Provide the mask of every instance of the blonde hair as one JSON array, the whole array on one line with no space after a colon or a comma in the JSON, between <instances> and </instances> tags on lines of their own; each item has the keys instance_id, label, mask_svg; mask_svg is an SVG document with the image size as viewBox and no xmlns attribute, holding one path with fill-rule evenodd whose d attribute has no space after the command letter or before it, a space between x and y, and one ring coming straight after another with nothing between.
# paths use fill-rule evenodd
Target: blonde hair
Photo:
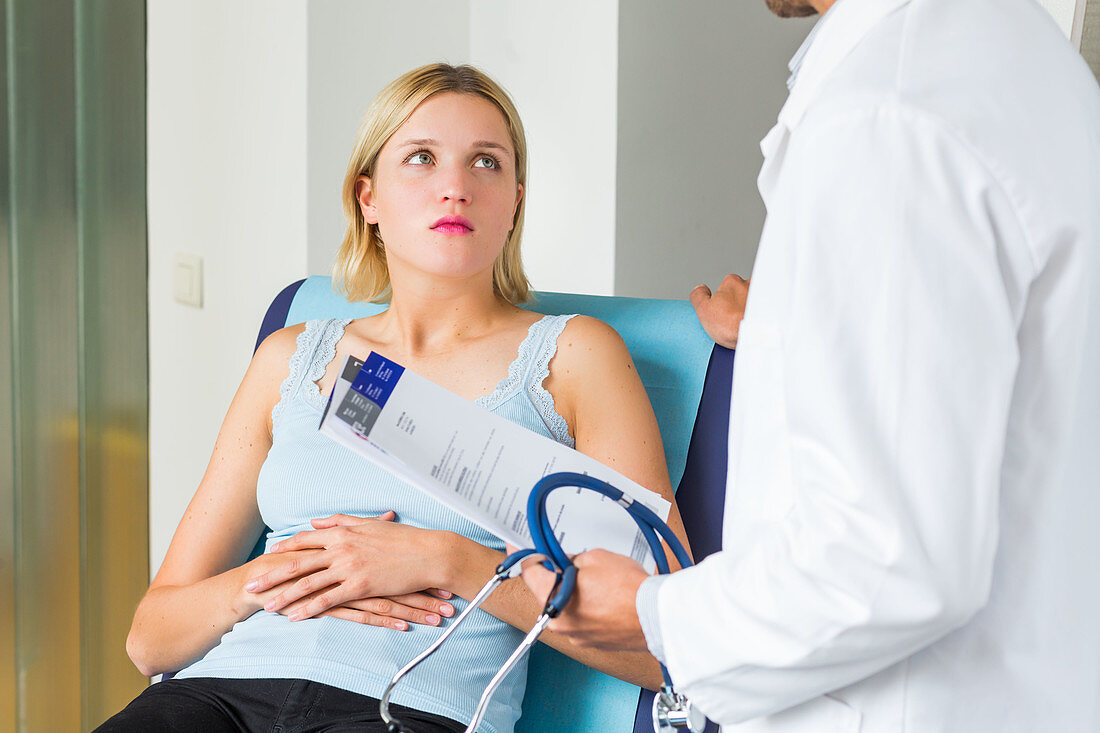
<instances>
[{"instance_id":1,"label":"blonde hair","mask_svg":"<svg viewBox=\"0 0 1100 733\"><path fill-rule=\"evenodd\" d=\"M348 222L346 233L336 258L333 271L333 288L352 301L386 301L391 293L391 284L384 250L377 226L365 222L356 193L356 181L361 175L373 179L379 153L389 139L423 102L434 96L449 92L479 96L493 103L503 114L515 152L516 182L526 188L527 152L524 131L518 113L506 92L483 72L469 65L454 66L437 63L417 68L397 78L379 93L366 112L348 166L342 189L343 206ZM495 294L513 303L524 303L529 296L530 285L522 265L520 249L524 216L525 195L516 209L511 232L493 267L493 286Z\"/></svg>"}]
</instances>

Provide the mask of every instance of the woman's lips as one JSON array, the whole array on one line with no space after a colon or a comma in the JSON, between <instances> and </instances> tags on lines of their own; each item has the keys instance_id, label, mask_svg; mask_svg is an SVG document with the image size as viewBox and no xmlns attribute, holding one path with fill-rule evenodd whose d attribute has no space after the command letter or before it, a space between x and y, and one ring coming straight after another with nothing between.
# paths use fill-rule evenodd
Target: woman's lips
<instances>
[{"instance_id":1,"label":"woman's lips","mask_svg":"<svg viewBox=\"0 0 1100 733\"><path fill-rule=\"evenodd\" d=\"M436 221L431 227L432 230L438 232L446 234L466 234L473 231L473 226L466 218L459 216L447 216Z\"/></svg>"}]
</instances>

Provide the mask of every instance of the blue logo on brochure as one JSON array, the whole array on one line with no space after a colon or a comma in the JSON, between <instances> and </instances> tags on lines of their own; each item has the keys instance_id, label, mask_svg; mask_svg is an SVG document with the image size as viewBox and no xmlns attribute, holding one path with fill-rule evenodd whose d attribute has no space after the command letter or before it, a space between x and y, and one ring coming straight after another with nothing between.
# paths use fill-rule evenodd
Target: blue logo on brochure
<instances>
[{"instance_id":1,"label":"blue logo on brochure","mask_svg":"<svg viewBox=\"0 0 1100 733\"><path fill-rule=\"evenodd\" d=\"M380 407L384 407L404 371L404 367L383 357L375 352L371 352L363 364L351 386L353 390L375 403Z\"/></svg>"}]
</instances>

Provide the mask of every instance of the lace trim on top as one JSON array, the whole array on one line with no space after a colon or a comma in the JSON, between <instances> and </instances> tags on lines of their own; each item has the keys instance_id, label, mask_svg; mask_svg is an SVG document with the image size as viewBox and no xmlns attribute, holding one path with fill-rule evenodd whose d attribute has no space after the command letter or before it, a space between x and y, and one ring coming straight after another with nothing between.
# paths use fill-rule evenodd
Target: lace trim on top
<instances>
[{"instance_id":1,"label":"lace trim on top","mask_svg":"<svg viewBox=\"0 0 1100 733\"><path fill-rule=\"evenodd\" d=\"M562 416L556 412L552 395L544 388L543 383L549 375L549 363L557 351L557 340L569 320L573 318L576 314L563 316L545 316L531 325L527 335L519 346L516 359L510 364L507 376L502 379L490 394L476 399L475 404L492 411L514 393L525 387L524 391L556 441L575 448L575 441L569 434L568 425Z\"/></svg>"},{"instance_id":2,"label":"lace trim on top","mask_svg":"<svg viewBox=\"0 0 1100 733\"><path fill-rule=\"evenodd\" d=\"M531 325L527 335L519 346L517 356L509 365L508 374L497 384L492 393L476 399L474 403L488 410L495 409L510 396L522 389L540 415L555 440L570 447L576 447L564 418L556 411L553 397L542 384L549 375L549 364L557 350L557 339L574 315L545 316ZM272 417L274 425L289 399L298 394L317 410L324 411L327 398L315 385L323 377L328 365L335 357L336 347L351 319L310 320L297 338L296 349L289 362L289 373L280 388L280 400L273 410Z\"/></svg>"},{"instance_id":3,"label":"lace trim on top","mask_svg":"<svg viewBox=\"0 0 1100 733\"><path fill-rule=\"evenodd\" d=\"M321 394L315 383L323 377L327 366L335 358L336 345L344 333L346 327L352 319L309 320L296 340L296 349L289 362L289 374L280 386L280 400L274 408L272 418L274 424L287 401L297 393L301 393L309 404L319 410L324 410L327 397ZM302 390L308 381L309 388Z\"/></svg>"},{"instance_id":4,"label":"lace trim on top","mask_svg":"<svg viewBox=\"0 0 1100 733\"><path fill-rule=\"evenodd\" d=\"M544 382L549 375L549 364L557 350L557 341L567 324L576 314L558 317L552 322L544 338L542 347L531 370L527 385L527 395L540 414L555 439L571 448L575 448L575 439L570 435L567 422L556 410L553 397L543 386Z\"/></svg>"}]
</instances>

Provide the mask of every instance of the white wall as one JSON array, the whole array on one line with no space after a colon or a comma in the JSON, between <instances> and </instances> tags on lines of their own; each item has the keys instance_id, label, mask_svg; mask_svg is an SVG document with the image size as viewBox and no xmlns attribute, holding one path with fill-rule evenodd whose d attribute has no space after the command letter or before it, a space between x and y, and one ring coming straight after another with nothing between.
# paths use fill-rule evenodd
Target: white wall
<instances>
[{"instance_id":1,"label":"white wall","mask_svg":"<svg viewBox=\"0 0 1100 733\"><path fill-rule=\"evenodd\" d=\"M293 0L189 0L185 2L150 2L147 9L148 57L148 167L150 367L150 499L151 569L156 572L177 524L205 469L222 418L249 361L257 329L267 304L278 289L300 275L306 266L306 73L305 5ZM175 252L194 253L204 259L205 303L201 309L173 302L172 257Z\"/></svg>"},{"instance_id":2,"label":"white wall","mask_svg":"<svg viewBox=\"0 0 1100 733\"><path fill-rule=\"evenodd\" d=\"M470 61L492 75L509 91L524 122L529 148L529 174L524 235L524 262L535 289L609 295L615 292L614 279L618 32L619 0L559 0L555 2L516 2L512 0L472 0L470 16Z\"/></svg>"}]
</instances>

